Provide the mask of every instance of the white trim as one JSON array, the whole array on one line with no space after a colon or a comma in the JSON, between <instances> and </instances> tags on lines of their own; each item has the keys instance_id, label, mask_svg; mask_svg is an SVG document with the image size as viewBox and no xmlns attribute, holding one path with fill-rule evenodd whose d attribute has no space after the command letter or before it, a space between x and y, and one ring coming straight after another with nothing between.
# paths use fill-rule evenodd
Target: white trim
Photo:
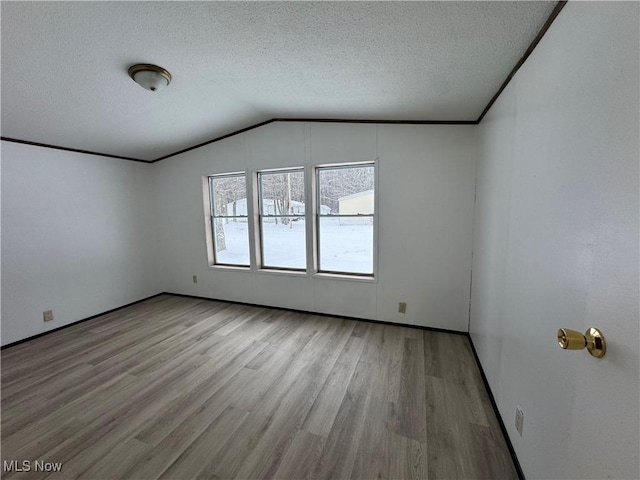
<instances>
[{"instance_id":1,"label":"white trim","mask_svg":"<svg viewBox=\"0 0 640 480\"><path fill-rule=\"evenodd\" d=\"M239 172L227 173L209 174L202 177L205 214L206 244L207 244L207 264L209 268L235 269L248 270L251 268L251 239L250 234L251 228L249 220L249 212L244 216L219 216L212 214L215 210L215 199L213 200L214 204L212 206L212 184L211 180L237 177L239 178L244 177L245 189L245 198L249 193L247 188L248 176L248 171L237 171ZM249 265L244 265L240 264L234 265L230 265L217 263L216 244L213 219L227 219L229 218L247 218L248 229Z\"/></svg>"},{"instance_id":2,"label":"white trim","mask_svg":"<svg viewBox=\"0 0 640 480\"><path fill-rule=\"evenodd\" d=\"M207 248L207 265L210 270L243 272L278 275L370 283L378 283L378 230L379 194L379 158L372 160L331 164L313 165L268 169L257 169L227 173L210 174L202 176L206 240ZM319 231L317 223L320 218L329 217L339 218L339 215L322 215L317 213L319 200L318 193L319 170L363 167L369 165L374 167L374 213L360 216L373 218L373 275L343 273L319 272L320 257L319 250ZM277 267L263 268L262 263L262 238L260 222L263 217L268 218L274 215L260 215L260 189L259 174L264 173L270 174L290 171L303 172L306 204L312 208L305 208L305 215L283 215L304 217L305 224L306 269L297 271L282 269ZM249 265L227 265L215 263L213 228L211 213L211 201L210 178L240 177L244 175L247 204L247 216L238 216L238 218L247 218L249 250Z\"/></svg>"},{"instance_id":3,"label":"white trim","mask_svg":"<svg viewBox=\"0 0 640 480\"><path fill-rule=\"evenodd\" d=\"M313 192L312 202L314 238L313 239L313 278L329 278L345 280L352 280L373 282L377 283L378 271L378 216L379 208L378 204L379 180L378 167L379 159L377 156L374 160L317 165L311 167L313 172L312 180ZM342 273L320 272L319 230L318 223L320 218L339 218L341 217L353 217L372 218L373 226L373 243L372 260L373 274L371 275ZM371 166L374 168L374 187L373 191L374 201L374 211L372 214L360 215L322 215L317 212L320 203L318 186L319 178L318 172L321 170L333 170L364 167ZM341 198L344 198L369 192L372 190L369 190Z\"/></svg>"},{"instance_id":4,"label":"white trim","mask_svg":"<svg viewBox=\"0 0 640 480\"><path fill-rule=\"evenodd\" d=\"M283 270L275 268L260 268L253 273L264 274L271 274L284 276L288 276L303 277L308 278L309 276L307 272L303 270L299 271L291 270Z\"/></svg>"},{"instance_id":5,"label":"white trim","mask_svg":"<svg viewBox=\"0 0 640 480\"><path fill-rule=\"evenodd\" d=\"M370 283L378 283L378 276L365 276L344 274L334 273L321 272L317 272L312 275L312 278L321 279L327 279L344 281L348 281Z\"/></svg>"},{"instance_id":6,"label":"white trim","mask_svg":"<svg viewBox=\"0 0 640 480\"><path fill-rule=\"evenodd\" d=\"M251 272L250 266L232 265L225 265L216 264L212 265L208 265L208 269L213 270L236 271L241 272Z\"/></svg>"}]
</instances>

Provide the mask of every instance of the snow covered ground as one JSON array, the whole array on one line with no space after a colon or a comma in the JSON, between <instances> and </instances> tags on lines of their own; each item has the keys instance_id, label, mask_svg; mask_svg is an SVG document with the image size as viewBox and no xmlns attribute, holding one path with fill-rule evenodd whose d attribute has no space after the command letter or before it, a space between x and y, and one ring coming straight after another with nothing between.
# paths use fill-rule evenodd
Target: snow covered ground
<instances>
[{"instance_id":1,"label":"snow covered ground","mask_svg":"<svg viewBox=\"0 0 640 480\"><path fill-rule=\"evenodd\" d=\"M373 273L373 225L341 225L338 218L322 218L320 224L320 270L369 274ZM306 254L305 221L302 219L291 224L293 226L270 223L263 224L264 265L270 267L305 268ZM221 263L249 265L248 224L244 222L231 222L223 225L227 249L217 253L217 261Z\"/></svg>"}]
</instances>

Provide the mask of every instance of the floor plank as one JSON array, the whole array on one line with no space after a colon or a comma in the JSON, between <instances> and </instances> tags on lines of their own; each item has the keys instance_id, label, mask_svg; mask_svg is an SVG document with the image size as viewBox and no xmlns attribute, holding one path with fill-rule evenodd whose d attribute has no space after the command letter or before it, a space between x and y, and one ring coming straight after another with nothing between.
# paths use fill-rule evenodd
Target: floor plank
<instances>
[{"instance_id":1,"label":"floor plank","mask_svg":"<svg viewBox=\"0 0 640 480\"><path fill-rule=\"evenodd\" d=\"M1 478L14 479L135 478L152 479L275 478L304 479L361 478L365 479L518 478L466 337L403 327L169 295L162 295L1 351L2 460L63 462L61 472L6 471Z\"/></svg>"}]
</instances>

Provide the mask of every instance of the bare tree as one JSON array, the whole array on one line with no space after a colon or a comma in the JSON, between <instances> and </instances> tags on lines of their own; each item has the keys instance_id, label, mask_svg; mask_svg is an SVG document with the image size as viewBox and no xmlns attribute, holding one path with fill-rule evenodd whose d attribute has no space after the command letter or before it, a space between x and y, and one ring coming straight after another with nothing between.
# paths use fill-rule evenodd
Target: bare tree
<instances>
[{"instance_id":1,"label":"bare tree","mask_svg":"<svg viewBox=\"0 0 640 480\"><path fill-rule=\"evenodd\" d=\"M213 192L213 197L215 208L216 253L226 250L226 241L224 229L224 224L230 221L236 222L238 218L228 218L229 216L234 217L238 215L237 205L239 200L246 199L246 181L244 176L231 176L227 177L212 178ZM228 209L231 205L231 211Z\"/></svg>"},{"instance_id":2,"label":"bare tree","mask_svg":"<svg viewBox=\"0 0 640 480\"><path fill-rule=\"evenodd\" d=\"M286 225L291 225L291 217L278 217L278 216L294 214L293 201L297 202L304 203L304 174L301 172L287 172L269 173L261 175L261 193L263 201L264 214L276 215L274 219L277 224L279 221ZM266 210L271 203L269 202L273 202L273 212Z\"/></svg>"}]
</instances>

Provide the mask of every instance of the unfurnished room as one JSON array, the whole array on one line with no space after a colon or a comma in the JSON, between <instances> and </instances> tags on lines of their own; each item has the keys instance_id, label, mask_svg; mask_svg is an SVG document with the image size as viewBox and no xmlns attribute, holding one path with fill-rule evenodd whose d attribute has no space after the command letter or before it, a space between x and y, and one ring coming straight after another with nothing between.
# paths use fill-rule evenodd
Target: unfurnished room
<instances>
[{"instance_id":1,"label":"unfurnished room","mask_svg":"<svg viewBox=\"0 0 640 480\"><path fill-rule=\"evenodd\" d=\"M640 468L640 1L537 1L130 1L61 2L1 1L0 321L1 479L500 479L639 479Z\"/></svg>"}]
</instances>

